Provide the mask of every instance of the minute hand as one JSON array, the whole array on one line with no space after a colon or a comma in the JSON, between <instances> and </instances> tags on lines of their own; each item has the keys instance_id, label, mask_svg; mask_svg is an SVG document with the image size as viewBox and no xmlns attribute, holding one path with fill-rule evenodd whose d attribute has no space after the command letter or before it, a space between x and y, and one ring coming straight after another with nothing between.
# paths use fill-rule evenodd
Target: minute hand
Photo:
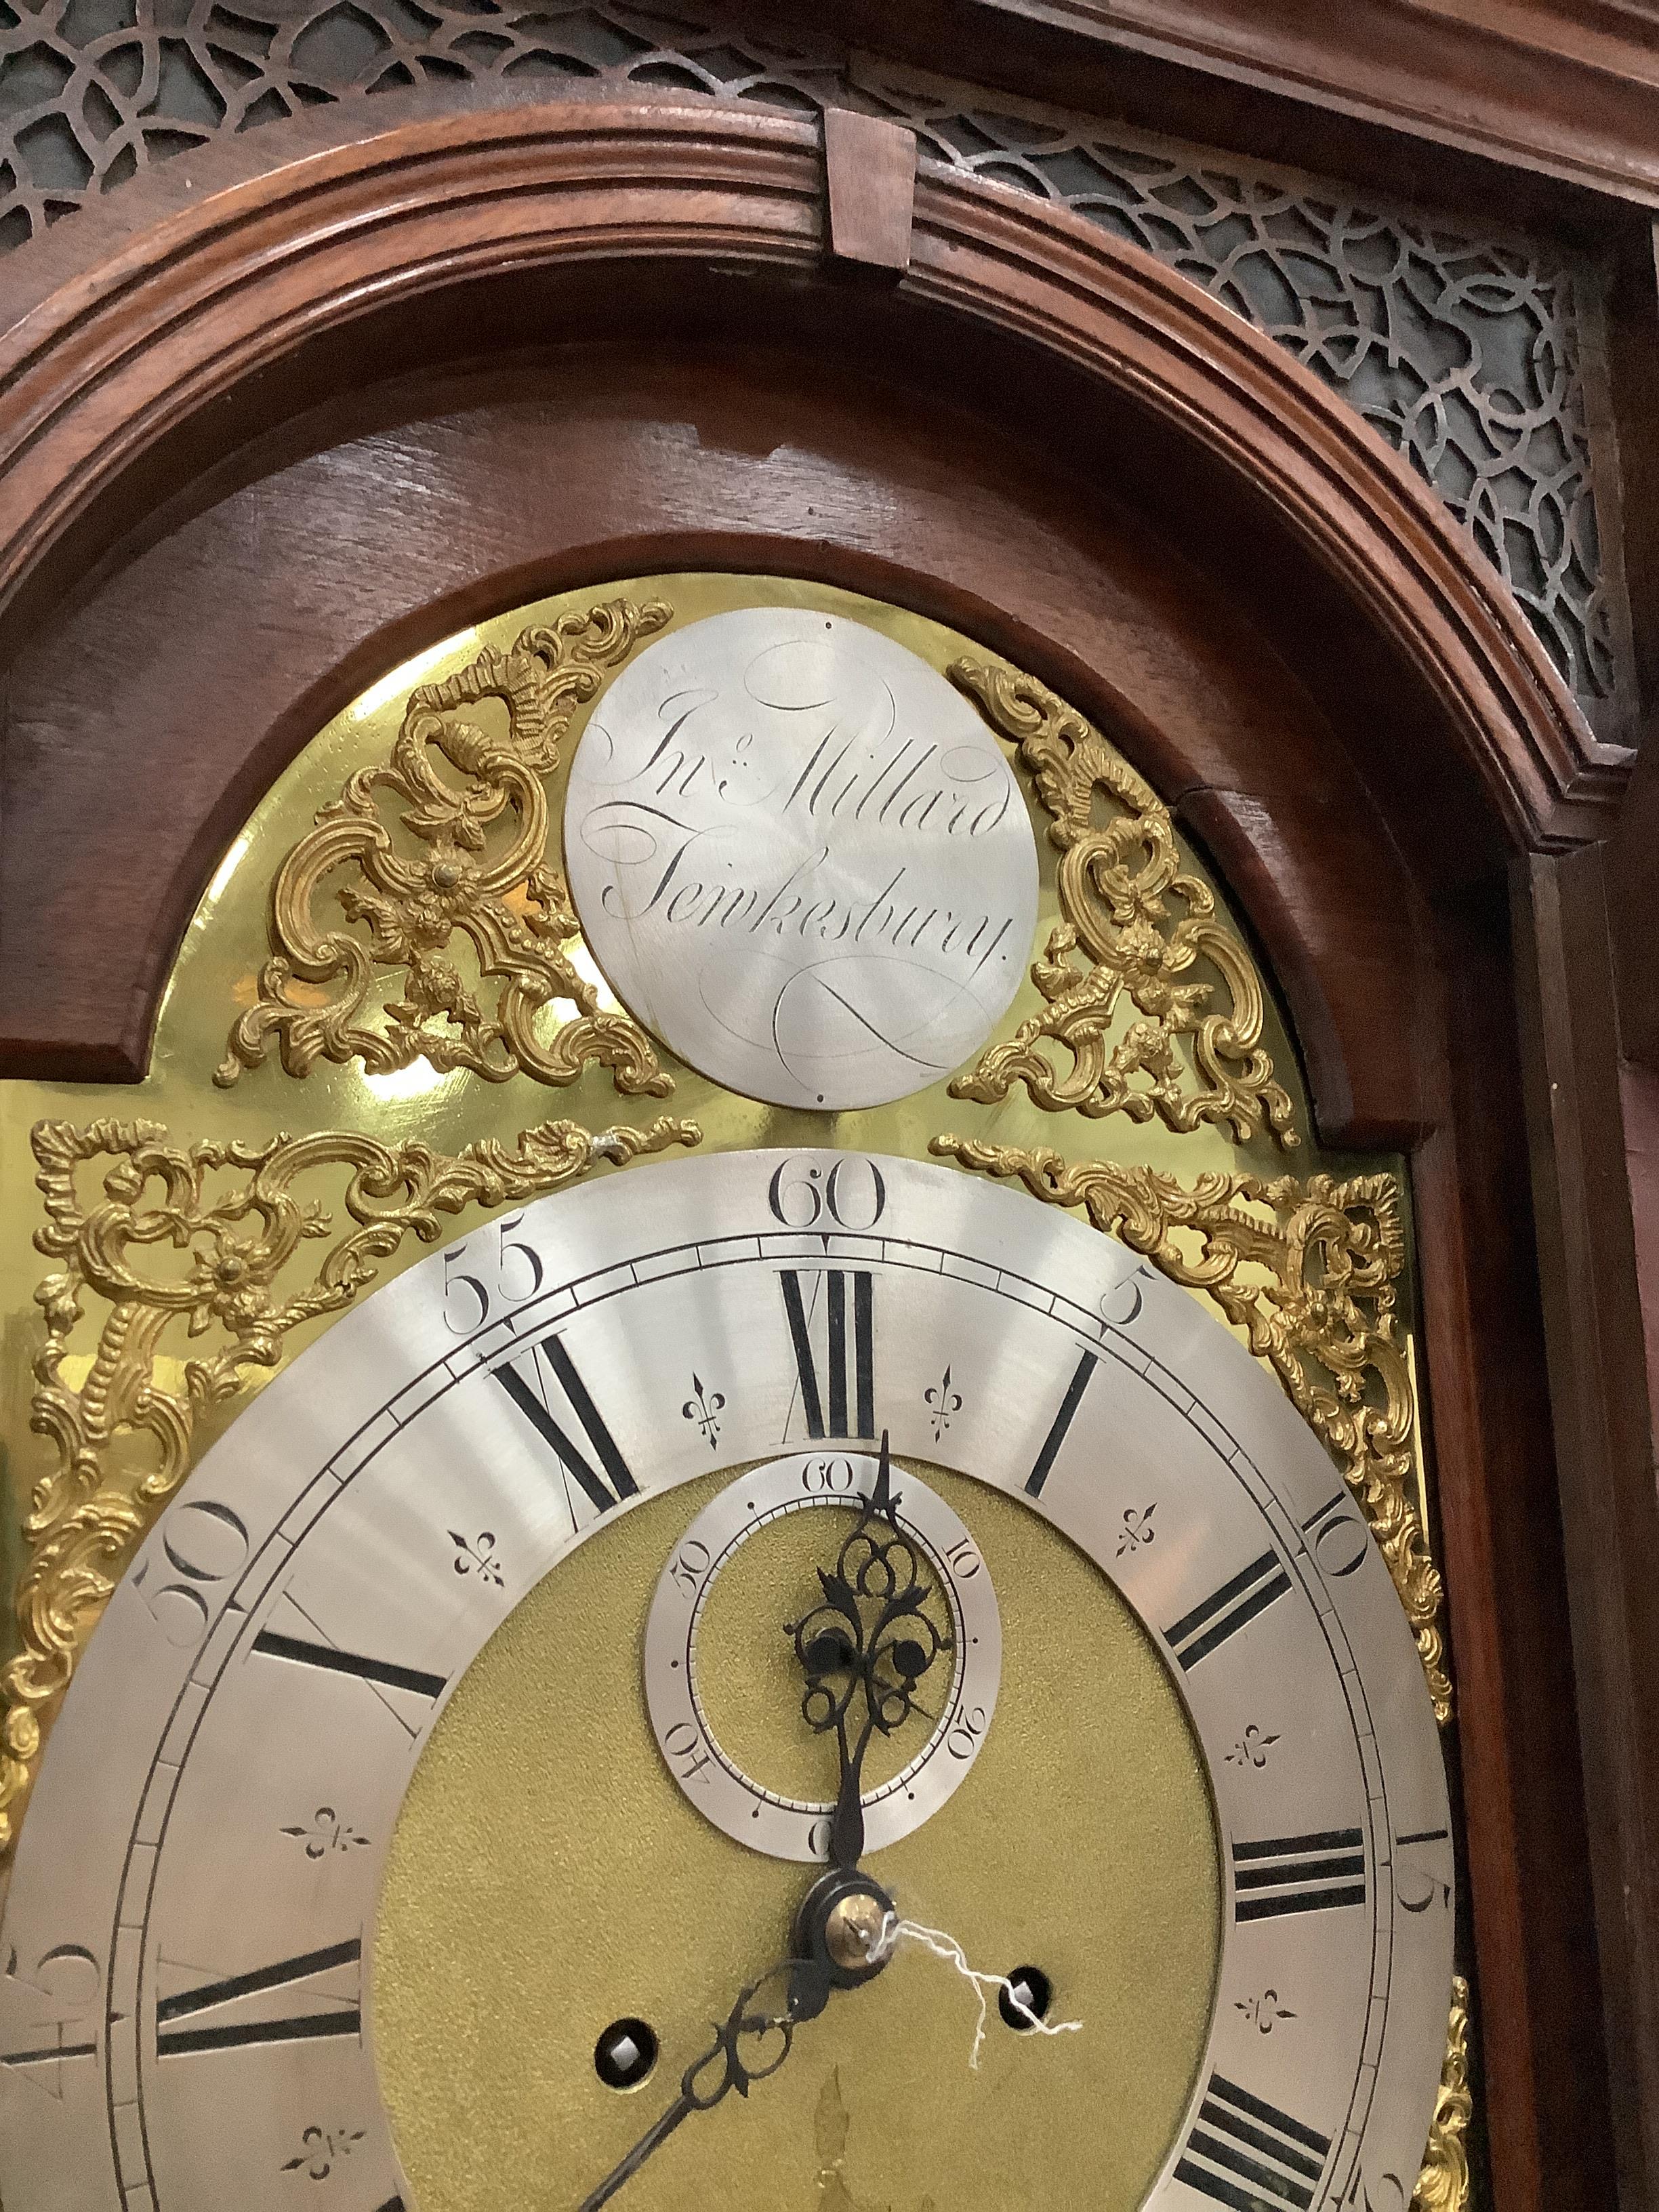
<instances>
[{"instance_id":1,"label":"minute hand","mask_svg":"<svg viewBox=\"0 0 1659 2212\"><path fill-rule=\"evenodd\" d=\"M841 1760L841 1779L831 1824L829 1854L831 1865L846 1873L855 1871L865 1848L865 1825L861 1798L861 1773L863 1759L873 1726L867 1717L858 1736L856 1748L850 1751L844 1717L837 1731Z\"/></svg>"}]
</instances>

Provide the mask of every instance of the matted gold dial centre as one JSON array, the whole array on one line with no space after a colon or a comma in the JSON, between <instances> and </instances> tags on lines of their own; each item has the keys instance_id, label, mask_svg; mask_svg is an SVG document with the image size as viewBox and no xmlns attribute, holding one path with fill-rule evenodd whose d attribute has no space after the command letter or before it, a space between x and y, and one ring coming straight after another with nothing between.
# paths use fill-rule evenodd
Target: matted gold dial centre
<instances>
[{"instance_id":1,"label":"matted gold dial centre","mask_svg":"<svg viewBox=\"0 0 1659 2212\"><path fill-rule=\"evenodd\" d=\"M720 2205L731 2212L990 2210L1028 2203L1030 2176L1042 2172L1046 2200L1127 2212L1142 2203L1189 2095L1212 2014L1221 1887L1209 1790L1180 1698L1146 1634L1102 1572L1045 1522L1009 1498L930 1466L924 1479L971 1530L998 1590L1006 1634L996 1718L968 1781L926 1825L866 1862L905 1916L953 1935L974 1965L999 1972L1033 1960L1054 1978L1055 2012L1085 2027L1051 2041L992 2025L977 2071L969 2066L978 2002L952 1968L909 1943L865 1987L837 1995L774 2078L681 2128L618 2197L629 2212ZM391 1850L374 1949L373 2033L398 2149L421 2212L567 2211L633 2143L743 1984L786 1953L807 1875L800 1865L744 1849L693 1809L654 1742L640 1685L644 1623L664 1559L700 1510L732 1480L720 1474L646 1500L581 1547L519 1604L461 1681L416 1767ZM643 2090L619 2096L595 2077L593 2044L610 2021L629 2015L651 2022L662 2057ZM781 1550L748 1588L764 1634L785 1644L776 1596L793 1575ZM785 1725L799 1726L799 1679L783 1685ZM1097 2124L1105 2082L1113 2085L1114 2128Z\"/></svg>"}]
</instances>

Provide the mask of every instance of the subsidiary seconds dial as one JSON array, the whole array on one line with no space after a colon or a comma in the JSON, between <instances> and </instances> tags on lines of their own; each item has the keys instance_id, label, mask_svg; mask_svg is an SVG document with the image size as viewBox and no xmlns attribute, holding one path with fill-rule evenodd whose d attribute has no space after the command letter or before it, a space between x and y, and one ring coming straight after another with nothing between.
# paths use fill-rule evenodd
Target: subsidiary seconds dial
<instances>
[{"instance_id":1,"label":"subsidiary seconds dial","mask_svg":"<svg viewBox=\"0 0 1659 2212\"><path fill-rule=\"evenodd\" d=\"M817 1451L781 1458L735 1480L691 1522L663 1571L647 1623L644 1680L653 1729L668 1767L696 1809L739 1842L779 1856L820 1863L826 1856L831 1800L794 1797L752 1774L720 1739L699 1688L699 1636L721 1575L756 1539L803 1514L821 1522L825 1507L848 1518L872 1493L878 1463L869 1453ZM995 1705L1001 1654L1000 1625L991 1578L970 1532L948 1504L908 1471L895 1479L897 1524L933 1577L930 1604L919 1623L929 1638L928 1710L908 1732L904 1763L863 1793L867 1850L878 1850L911 1832L945 1802L966 1777L983 1741Z\"/></svg>"}]
</instances>

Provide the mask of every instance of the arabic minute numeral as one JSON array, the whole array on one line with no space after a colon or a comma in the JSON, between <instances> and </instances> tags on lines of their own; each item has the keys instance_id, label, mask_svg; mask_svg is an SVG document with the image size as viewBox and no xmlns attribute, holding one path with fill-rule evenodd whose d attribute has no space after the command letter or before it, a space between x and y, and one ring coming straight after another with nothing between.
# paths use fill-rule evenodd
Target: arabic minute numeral
<instances>
[{"instance_id":1,"label":"arabic minute numeral","mask_svg":"<svg viewBox=\"0 0 1659 2212\"><path fill-rule=\"evenodd\" d=\"M1395 1838L1396 1854L1395 1874L1395 1894L1402 1909L1408 1914L1421 1915L1437 1901L1444 1911L1450 1911L1453 1899L1452 1886L1444 1878L1409 1862L1401 1855L1412 1848L1449 1842L1449 1831L1443 1827L1431 1831L1399 1834Z\"/></svg>"},{"instance_id":2,"label":"arabic minute numeral","mask_svg":"<svg viewBox=\"0 0 1659 2212\"><path fill-rule=\"evenodd\" d=\"M969 1707L958 1705L946 1736L946 1749L953 1758L964 1761L973 1758L979 1747L988 1718L982 1705Z\"/></svg>"},{"instance_id":3,"label":"arabic minute numeral","mask_svg":"<svg viewBox=\"0 0 1659 2212\"><path fill-rule=\"evenodd\" d=\"M484 1325L489 1317L490 1299L483 1281L477 1276L463 1271L459 1263L468 1255L467 1244L447 1249L442 1255L444 1276L443 1314L447 1327L459 1335L468 1335ZM468 1297L476 1304L476 1311L470 1314L464 1310Z\"/></svg>"},{"instance_id":4,"label":"arabic minute numeral","mask_svg":"<svg viewBox=\"0 0 1659 2212\"><path fill-rule=\"evenodd\" d=\"M522 1225L525 1215L521 1212L505 1218L483 1232L447 1249L442 1255L444 1277L443 1312L446 1324L456 1335L470 1335L486 1324L497 1306L511 1310L539 1292L544 1279L544 1262L532 1245L509 1234ZM493 1278L493 1289L480 1274L460 1267L465 1259L476 1269L488 1267ZM481 1257L493 1243L493 1261Z\"/></svg>"},{"instance_id":5,"label":"arabic minute numeral","mask_svg":"<svg viewBox=\"0 0 1659 2212\"><path fill-rule=\"evenodd\" d=\"M1407 2212L1407 2191L1399 2176L1389 2171L1370 2178L1357 2172L1348 2193L1343 2197L1343 2212Z\"/></svg>"},{"instance_id":6,"label":"arabic minute numeral","mask_svg":"<svg viewBox=\"0 0 1659 2212\"><path fill-rule=\"evenodd\" d=\"M850 1496L854 1487L855 1476L852 1461L844 1457L808 1459L801 1464L799 1480L804 1492L823 1497Z\"/></svg>"},{"instance_id":7,"label":"arabic minute numeral","mask_svg":"<svg viewBox=\"0 0 1659 2212\"><path fill-rule=\"evenodd\" d=\"M1129 1328L1139 1318L1146 1300L1142 1283L1154 1280L1152 1269L1143 1260L1128 1271L1099 1301L1099 1310L1103 1318L1115 1328Z\"/></svg>"},{"instance_id":8,"label":"arabic minute numeral","mask_svg":"<svg viewBox=\"0 0 1659 2212\"><path fill-rule=\"evenodd\" d=\"M1330 1498L1301 1524L1318 1564L1324 1573L1333 1578L1344 1578L1357 1572L1370 1553L1373 1543L1365 1525L1354 1510L1349 1493L1343 1490Z\"/></svg>"},{"instance_id":9,"label":"arabic minute numeral","mask_svg":"<svg viewBox=\"0 0 1659 2212\"><path fill-rule=\"evenodd\" d=\"M155 1579L155 1561L147 1559L132 1576L131 1583L168 1642L181 1650L202 1641L211 1615L204 1591L237 1571L250 1553L250 1537L246 1524L233 1510L214 1500L187 1500L173 1507L162 1524L161 1541L163 1556L179 1579L161 1581Z\"/></svg>"},{"instance_id":10,"label":"arabic minute numeral","mask_svg":"<svg viewBox=\"0 0 1659 2212\"><path fill-rule=\"evenodd\" d=\"M712 1554L708 1545L692 1537L684 1543L673 1559L669 1571L673 1583L688 1600L695 1599L712 1562Z\"/></svg>"},{"instance_id":11,"label":"arabic minute numeral","mask_svg":"<svg viewBox=\"0 0 1659 2212\"><path fill-rule=\"evenodd\" d=\"M886 1205L885 1182L873 1160L850 1154L837 1158L828 1169L801 1156L787 1159L775 1171L767 1193L772 1216L785 1227L799 1230L816 1228L826 1218L839 1229L866 1232L879 1222Z\"/></svg>"},{"instance_id":12,"label":"arabic minute numeral","mask_svg":"<svg viewBox=\"0 0 1659 2212\"><path fill-rule=\"evenodd\" d=\"M102 1986L102 1972L92 1951L78 1944L64 1944L43 1953L31 1972L21 1972L15 1949L8 1960L4 1978L33 1991L46 2016L32 2023L22 2048L0 2051L0 2067L59 2102L64 2096L62 2070L65 2063L96 2056L92 2019Z\"/></svg>"},{"instance_id":13,"label":"arabic minute numeral","mask_svg":"<svg viewBox=\"0 0 1659 2212\"><path fill-rule=\"evenodd\" d=\"M665 1730L662 1739L663 1747L683 1784L695 1782L708 1788L714 1761L702 1735L694 1723L682 1719Z\"/></svg>"}]
</instances>

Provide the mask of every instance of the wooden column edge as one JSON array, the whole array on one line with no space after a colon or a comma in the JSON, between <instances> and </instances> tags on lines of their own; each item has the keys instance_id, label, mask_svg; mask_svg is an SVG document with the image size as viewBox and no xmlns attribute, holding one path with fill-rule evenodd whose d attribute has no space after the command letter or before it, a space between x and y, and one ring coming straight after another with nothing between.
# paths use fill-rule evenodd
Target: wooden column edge
<instances>
[{"instance_id":1,"label":"wooden column edge","mask_svg":"<svg viewBox=\"0 0 1659 2212\"><path fill-rule=\"evenodd\" d=\"M1625 2212L1650 2212L1659 2191L1659 1518L1619 1078L1616 1019L1602 848L1590 845L1568 855L1531 854L1516 863L1516 973L1544 1318L1601 1966L1620 2203Z\"/></svg>"}]
</instances>

